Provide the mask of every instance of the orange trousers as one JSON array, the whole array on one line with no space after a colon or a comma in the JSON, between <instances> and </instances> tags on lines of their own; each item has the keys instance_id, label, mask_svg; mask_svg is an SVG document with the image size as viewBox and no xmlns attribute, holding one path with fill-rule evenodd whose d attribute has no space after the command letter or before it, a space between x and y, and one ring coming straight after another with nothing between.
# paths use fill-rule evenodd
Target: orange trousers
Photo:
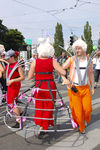
<instances>
[{"instance_id":1,"label":"orange trousers","mask_svg":"<svg viewBox=\"0 0 100 150\"><path fill-rule=\"evenodd\" d=\"M89 86L87 83L86 85L82 86L76 86L78 90L78 92L76 93L74 92L70 89L68 90L69 100L71 110L72 114L73 120L78 124L80 132L84 131L85 127L85 120L88 124L90 122L91 118L92 107L91 100L91 96Z\"/></svg>"}]
</instances>

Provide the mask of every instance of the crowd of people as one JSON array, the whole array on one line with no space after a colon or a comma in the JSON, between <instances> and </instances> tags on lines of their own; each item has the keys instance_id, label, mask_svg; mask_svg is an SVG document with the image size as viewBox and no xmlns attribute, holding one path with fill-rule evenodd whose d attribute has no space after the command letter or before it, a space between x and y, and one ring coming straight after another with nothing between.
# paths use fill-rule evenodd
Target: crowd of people
<instances>
[{"instance_id":1,"label":"crowd of people","mask_svg":"<svg viewBox=\"0 0 100 150\"><path fill-rule=\"evenodd\" d=\"M71 57L66 57L66 53L64 52L57 58L54 57L55 52L53 46L48 39L41 42L40 40L40 43L37 49L38 57L37 59L34 54L33 54L31 59L27 62L28 66L29 64L28 69L25 70L29 80L35 78L35 88L39 88L43 90L35 91L34 96L34 98L38 99L35 103L35 113L34 118L35 124L40 126L40 129L38 135L40 137L44 135L49 126L50 125L54 126L53 115L53 111L48 111L49 109L53 109L54 107L54 103L56 103L56 86L54 80L53 74L53 70L55 69L58 75L58 82L67 85L69 98L70 107L73 119L79 129L80 133L85 133L85 128L90 121L91 119L92 106L91 101L91 94L94 94L94 88L97 87L97 83L99 79L100 71L100 54L98 54L93 62L88 60L90 59L89 58L86 53L87 49L87 45L83 40L79 39L75 41L72 47L73 51L74 51L75 55ZM21 87L21 81L25 79L25 76L24 71L20 63L18 63L18 53L13 50L10 50L6 52L0 47L0 57L1 55L0 64L0 97L2 97L2 89L7 92L7 104L12 110L13 108L14 113L19 116L23 113L20 109L16 107L15 102L16 96L17 98ZM16 121L16 124L12 127L17 128L19 127L19 121ZM93 64L97 64L95 66L95 74L93 70L93 68L94 70ZM0 98L0 103L2 103L2 98ZM6 83L3 86L2 81ZM41 130L45 130L45 132L41 132ZM48 99L52 99L49 102ZM95 75L95 79L94 81L94 77Z\"/></svg>"}]
</instances>

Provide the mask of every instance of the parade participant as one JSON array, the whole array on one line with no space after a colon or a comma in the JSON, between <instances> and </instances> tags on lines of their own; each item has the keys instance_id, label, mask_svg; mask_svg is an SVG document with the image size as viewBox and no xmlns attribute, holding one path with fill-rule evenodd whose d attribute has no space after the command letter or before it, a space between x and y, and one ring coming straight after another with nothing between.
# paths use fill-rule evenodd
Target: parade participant
<instances>
[{"instance_id":1,"label":"parade participant","mask_svg":"<svg viewBox=\"0 0 100 150\"><path fill-rule=\"evenodd\" d=\"M2 91L0 91L0 96L1 94L0 99L2 105L2 102L5 102L5 97L4 99L3 94L5 94L7 90L6 81L6 79L4 79L4 73L2 72L0 72L0 84ZM3 66L1 67L5 67L6 66L6 62L2 61L2 58L4 61L5 50L4 45L0 44L0 55L1 59L0 64Z\"/></svg>"},{"instance_id":2,"label":"parade participant","mask_svg":"<svg viewBox=\"0 0 100 150\"><path fill-rule=\"evenodd\" d=\"M3 73L1 78L0 79L1 85L2 83L2 88L3 94L6 94L7 90L6 80L5 75L5 73ZM8 63L9 62L5 61L5 53L7 52L3 51L1 54L1 59L2 59L1 63L4 68L5 68L5 67ZM5 97L2 101L5 102L6 101Z\"/></svg>"},{"instance_id":3,"label":"parade participant","mask_svg":"<svg viewBox=\"0 0 100 150\"><path fill-rule=\"evenodd\" d=\"M85 133L85 124L89 123L91 119L92 106L91 103L91 94L94 94L94 81L93 66L92 61L89 65L88 61L89 62L87 57L86 55L87 45L83 40L79 39L76 41L75 41L72 47L75 54L75 56L70 57L63 65L63 69L68 69L69 67L69 79L64 79L66 78L62 77L64 81L65 82L66 82L68 88L68 92L70 105L71 110L73 119L77 124L79 127L80 133ZM91 84L91 91L90 93L89 84Z\"/></svg>"},{"instance_id":4,"label":"parade participant","mask_svg":"<svg viewBox=\"0 0 100 150\"><path fill-rule=\"evenodd\" d=\"M42 136L40 135L45 134L45 132L40 132L42 130L47 130L49 126L50 125L54 126L53 115L53 111L48 111L49 110L54 108L54 102L51 97L49 89L50 90L51 88L53 98L55 101L56 97L56 88L53 76L53 68L57 70L61 75L65 75L66 73L55 59L52 58L54 54L54 49L52 45L51 44L48 39L45 41L41 41L41 42L37 49L39 59L38 57L36 60L35 59L31 65L29 72L28 77L29 80L34 78L33 77L35 76L35 80L36 80L35 84L35 88L39 87L40 91L35 91L34 97L39 100L36 100L35 103L35 114L36 120L35 118L34 120L37 126L38 124L40 127L39 136ZM38 118L40 118L41 119L36 119ZM40 89L45 89L43 90ZM50 100L51 98L51 102ZM41 110L38 110L39 109ZM47 112L46 110L47 109ZM50 119L52 120L49 120Z\"/></svg>"},{"instance_id":5,"label":"parade participant","mask_svg":"<svg viewBox=\"0 0 100 150\"><path fill-rule=\"evenodd\" d=\"M23 112L17 107L14 107L14 101L16 97L17 99L21 85L21 81L24 80L24 74L23 70L21 66L18 66L16 69L17 63L16 56L14 51L12 50L10 50L6 52L5 56L5 60L7 60L9 64L5 67L6 73L7 87L8 85L7 94L7 103L9 107L13 109L14 113L19 116L21 116L19 115ZM15 128L19 128L19 122L15 122L17 123L12 127Z\"/></svg>"}]
</instances>

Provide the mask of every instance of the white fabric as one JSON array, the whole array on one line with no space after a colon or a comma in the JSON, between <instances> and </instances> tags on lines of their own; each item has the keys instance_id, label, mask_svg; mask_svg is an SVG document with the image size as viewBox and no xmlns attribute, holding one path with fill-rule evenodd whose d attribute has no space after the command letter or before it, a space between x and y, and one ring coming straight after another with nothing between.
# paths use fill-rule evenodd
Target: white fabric
<instances>
[{"instance_id":1,"label":"white fabric","mask_svg":"<svg viewBox=\"0 0 100 150\"><path fill-rule=\"evenodd\" d=\"M93 58L92 62L93 60L93 64L96 64L96 58Z\"/></svg>"},{"instance_id":2,"label":"white fabric","mask_svg":"<svg viewBox=\"0 0 100 150\"><path fill-rule=\"evenodd\" d=\"M96 61L96 65L95 69L98 70L100 70L100 57L98 58L97 56Z\"/></svg>"},{"instance_id":3,"label":"white fabric","mask_svg":"<svg viewBox=\"0 0 100 150\"><path fill-rule=\"evenodd\" d=\"M79 65L79 67L85 67L86 68L87 66L87 57L85 60L81 62L80 60ZM75 71L75 72L75 77L73 82L76 83L80 84L79 83L77 71ZM80 70L81 75L82 81L86 70L86 69L80 69ZM86 75L85 84L87 84L88 80L87 82L87 77ZM76 85L77 87L77 84Z\"/></svg>"}]
</instances>

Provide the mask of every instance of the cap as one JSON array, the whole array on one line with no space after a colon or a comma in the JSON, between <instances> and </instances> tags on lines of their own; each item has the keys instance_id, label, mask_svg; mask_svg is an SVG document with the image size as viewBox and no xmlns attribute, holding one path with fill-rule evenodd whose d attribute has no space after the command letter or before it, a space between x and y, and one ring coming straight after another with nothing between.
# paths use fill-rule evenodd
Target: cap
<instances>
[{"instance_id":1,"label":"cap","mask_svg":"<svg viewBox=\"0 0 100 150\"><path fill-rule=\"evenodd\" d=\"M6 52L5 55L5 59L11 58L10 57L15 55L15 51L14 50L10 50Z\"/></svg>"}]
</instances>

